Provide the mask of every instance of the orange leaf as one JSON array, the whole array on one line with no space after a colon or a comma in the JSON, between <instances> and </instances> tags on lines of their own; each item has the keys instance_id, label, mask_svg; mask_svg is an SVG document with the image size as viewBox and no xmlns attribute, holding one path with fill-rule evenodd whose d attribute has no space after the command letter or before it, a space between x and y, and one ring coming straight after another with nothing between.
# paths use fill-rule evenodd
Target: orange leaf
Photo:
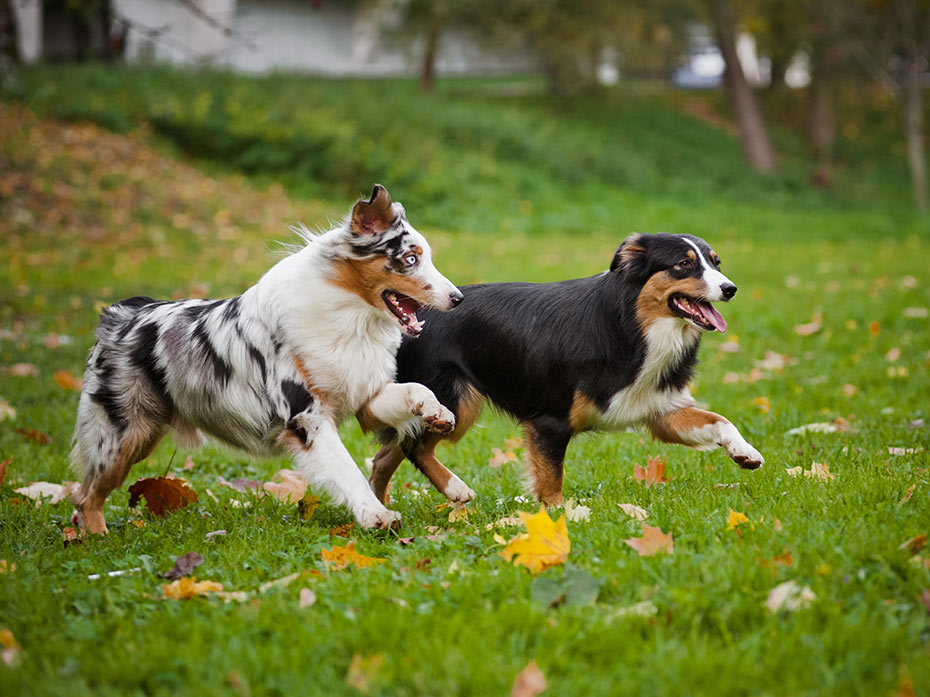
<instances>
[{"instance_id":1,"label":"orange leaf","mask_svg":"<svg viewBox=\"0 0 930 697\"><path fill-rule=\"evenodd\" d=\"M195 577L183 577L170 584L163 584L162 588L164 596L175 600L187 599L208 594L212 592L218 592L223 590L222 584L208 580L197 582Z\"/></svg>"},{"instance_id":2,"label":"orange leaf","mask_svg":"<svg viewBox=\"0 0 930 697\"><path fill-rule=\"evenodd\" d=\"M7 474L8 465L13 462L13 458L11 457L6 460L0 463L0 487L3 483Z\"/></svg>"},{"instance_id":3,"label":"orange leaf","mask_svg":"<svg viewBox=\"0 0 930 697\"><path fill-rule=\"evenodd\" d=\"M674 552L673 533L664 534L659 527L653 527L642 524L643 534L642 538L630 538L622 541L637 551L640 556L651 556L663 551L673 555Z\"/></svg>"},{"instance_id":4,"label":"orange leaf","mask_svg":"<svg viewBox=\"0 0 930 697\"><path fill-rule=\"evenodd\" d=\"M178 478L154 477L156 478L141 478L129 487L130 496L129 507L135 507L138 503L140 496L144 496L147 510L156 516L163 517L172 512L199 500L196 492L188 486L186 480Z\"/></svg>"},{"instance_id":5,"label":"orange leaf","mask_svg":"<svg viewBox=\"0 0 930 697\"><path fill-rule=\"evenodd\" d=\"M642 482L648 487L660 484L667 483L668 479L664 476L665 468L665 462L660 456L649 459L645 468L638 464L634 464L634 472L633 477L638 481Z\"/></svg>"},{"instance_id":6,"label":"orange leaf","mask_svg":"<svg viewBox=\"0 0 930 697\"><path fill-rule=\"evenodd\" d=\"M329 530L329 534L330 538L337 536L345 538L349 537L354 527L354 522L350 522L348 523L334 527Z\"/></svg>"},{"instance_id":7,"label":"orange leaf","mask_svg":"<svg viewBox=\"0 0 930 697\"><path fill-rule=\"evenodd\" d=\"M71 371L67 370L59 370L54 373L53 377L56 383L61 387L68 390L76 391L80 391L82 387L82 379L75 377Z\"/></svg>"},{"instance_id":8,"label":"orange leaf","mask_svg":"<svg viewBox=\"0 0 930 697\"><path fill-rule=\"evenodd\" d=\"M499 448L492 448L492 456L489 460L489 465L492 467L499 467L508 462L517 460L517 456L511 451L504 452Z\"/></svg>"},{"instance_id":9,"label":"orange leaf","mask_svg":"<svg viewBox=\"0 0 930 697\"><path fill-rule=\"evenodd\" d=\"M350 565L354 565L360 568L372 566L383 563L387 559L370 557L359 554L356 550L354 541L350 541L347 545L341 547L336 545L331 549L321 549L321 558L333 569L340 570L345 568Z\"/></svg>"},{"instance_id":10,"label":"orange leaf","mask_svg":"<svg viewBox=\"0 0 930 697\"><path fill-rule=\"evenodd\" d=\"M527 529L527 533L518 535L509 541L504 549L499 554L508 561L512 561L514 565L523 565L535 574L549 567L564 563L569 555L571 546L567 531L567 524L565 514L554 522L549 516L546 510L543 506L537 514L518 512L519 517Z\"/></svg>"},{"instance_id":11,"label":"orange leaf","mask_svg":"<svg viewBox=\"0 0 930 697\"><path fill-rule=\"evenodd\" d=\"M44 445L51 443L52 439L49 435L42 432L34 428L29 430L22 428L16 428L16 432L28 440Z\"/></svg>"},{"instance_id":12,"label":"orange leaf","mask_svg":"<svg viewBox=\"0 0 930 697\"><path fill-rule=\"evenodd\" d=\"M544 691L547 687L547 683L544 676L535 661L530 661L526 666L516 677L511 692L511 697L535 697Z\"/></svg>"}]
</instances>

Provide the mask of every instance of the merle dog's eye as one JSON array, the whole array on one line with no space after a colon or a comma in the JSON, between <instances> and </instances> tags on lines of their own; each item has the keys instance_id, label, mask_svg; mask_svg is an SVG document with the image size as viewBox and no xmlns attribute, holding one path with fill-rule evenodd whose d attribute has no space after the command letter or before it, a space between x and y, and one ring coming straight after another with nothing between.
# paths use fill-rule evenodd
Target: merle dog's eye
<instances>
[{"instance_id":1,"label":"merle dog's eye","mask_svg":"<svg viewBox=\"0 0 930 697\"><path fill-rule=\"evenodd\" d=\"M409 266L415 266L418 261L417 255L413 254L408 254L404 259L405 263Z\"/></svg>"}]
</instances>

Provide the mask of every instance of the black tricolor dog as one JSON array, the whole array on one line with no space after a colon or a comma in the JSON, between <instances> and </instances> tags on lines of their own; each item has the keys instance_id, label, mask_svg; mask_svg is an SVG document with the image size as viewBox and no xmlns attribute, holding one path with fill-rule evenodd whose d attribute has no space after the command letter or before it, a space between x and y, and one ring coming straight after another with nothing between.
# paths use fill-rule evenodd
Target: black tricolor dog
<instances>
[{"instance_id":1,"label":"black tricolor dog","mask_svg":"<svg viewBox=\"0 0 930 697\"><path fill-rule=\"evenodd\" d=\"M702 331L726 330L726 322L711 303L730 300L738 289L719 269L721 260L705 241L692 235L634 234L618 248L608 271L592 277L545 284L515 283L485 284L463 287L464 300L454 313L426 312L426 328L417 339L405 339L398 355L398 381L426 384L456 416L456 429L450 434L425 433L399 441L387 441L375 458L370 483L377 496L383 500L388 481L406 455L450 500L467 501L474 493L436 459L434 448L443 439L457 440L475 423L485 400L515 417L524 427L531 490L544 503L561 501L563 462L568 443L576 433L589 430L616 430L645 424L657 439L705 450L720 446L743 468L755 469L765 461L725 417L695 408L688 386L694 368Z\"/></svg>"}]
</instances>

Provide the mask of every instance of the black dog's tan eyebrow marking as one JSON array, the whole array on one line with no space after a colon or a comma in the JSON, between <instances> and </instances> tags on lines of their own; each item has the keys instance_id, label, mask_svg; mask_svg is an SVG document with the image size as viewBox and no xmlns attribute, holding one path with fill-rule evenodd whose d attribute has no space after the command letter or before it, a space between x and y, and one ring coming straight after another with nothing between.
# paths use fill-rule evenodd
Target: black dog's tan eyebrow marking
<instances>
[{"instance_id":1,"label":"black dog's tan eyebrow marking","mask_svg":"<svg viewBox=\"0 0 930 697\"><path fill-rule=\"evenodd\" d=\"M690 260L691 259L693 261L697 261L697 257L694 251L692 250L688 250L686 254Z\"/></svg>"}]
</instances>

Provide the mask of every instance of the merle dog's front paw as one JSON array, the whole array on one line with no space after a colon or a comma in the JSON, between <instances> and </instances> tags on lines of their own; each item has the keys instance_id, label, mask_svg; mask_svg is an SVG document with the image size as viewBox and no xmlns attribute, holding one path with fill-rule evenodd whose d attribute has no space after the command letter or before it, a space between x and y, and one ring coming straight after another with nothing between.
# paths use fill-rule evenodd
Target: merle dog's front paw
<instances>
[{"instance_id":1,"label":"merle dog's front paw","mask_svg":"<svg viewBox=\"0 0 930 697\"><path fill-rule=\"evenodd\" d=\"M432 406L420 406L419 414L423 420L428 431L445 435L451 433L455 427L455 416L451 411L437 403Z\"/></svg>"}]
</instances>

